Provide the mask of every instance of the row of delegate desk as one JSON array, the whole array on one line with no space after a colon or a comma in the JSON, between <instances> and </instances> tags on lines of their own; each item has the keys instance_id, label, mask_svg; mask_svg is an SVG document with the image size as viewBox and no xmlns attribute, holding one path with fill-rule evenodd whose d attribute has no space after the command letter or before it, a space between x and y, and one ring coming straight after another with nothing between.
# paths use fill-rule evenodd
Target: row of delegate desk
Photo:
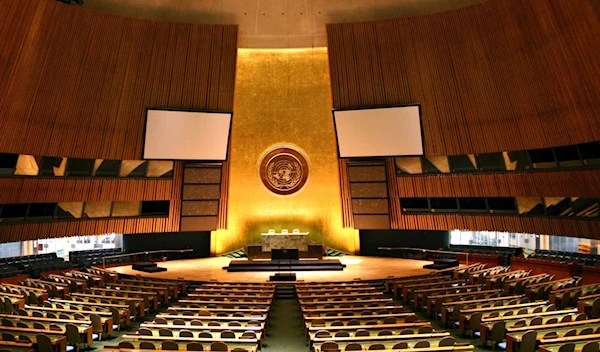
<instances>
[{"instance_id":1,"label":"row of delegate desk","mask_svg":"<svg viewBox=\"0 0 600 352\"><path fill-rule=\"evenodd\" d=\"M13 298L20 293L22 298L8 309L4 309L0 314L0 336L0 349L12 351L35 349L42 352L65 352L68 344L75 347L93 345L94 341L113 334L113 330L127 327L132 319L141 318L160 305L168 303L171 296L163 294L172 290L180 292L185 283L180 281L150 279L138 277L112 281L109 287L103 280L94 280L92 285L83 284L80 280L87 280L72 276L74 272L68 272L63 275L50 275L43 280L25 279L20 285L0 284L0 288L5 290L3 299ZM90 274L88 280L97 277L97 274L81 272L81 276ZM128 290L121 290L120 285L127 285ZM36 302L31 299L35 294Z\"/></svg>"},{"instance_id":2,"label":"row of delegate desk","mask_svg":"<svg viewBox=\"0 0 600 352\"><path fill-rule=\"evenodd\" d=\"M298 298L303 316L306 335L314 352L329 351L361 351L365 350L418 351L473 351L473 346L468 344L459 344L447 331L434 331L429 321L419 321L414 313L407 311L382 292L365 282L347 282L343 283L308 283L296 284Z\"/></svg>"},{"instance_id":3,"label":"row of delegate desk","mask_svg":"<svg viewBox=\"0 0 600 352\"><path fill-rule=\"evenodd\" d=\"M178 299L162 313L158 314L152 322L143 322L137 332L122 335L124 340L116 346L105 347L105 349L123 351L146 350L212 351L260 351L275 291L275 285L267 283L242 283L208 282L188 293L186 297Z\"/></svg>"},{"instance_id":4,"label":"row of delegate desk","mask_svg":"<svg viewBox=\"0 0 600 352\"><path fill-rule=\"evenodd\" d=\"M439 319L448 326L459 329L463 334L470 333L471 337L477 337L486 346L490 341L493 347L500 345L508 351L533 352L538 348L543 351L557 351L561 348L565 350L572 348L576 351L599 351L597 346L600 336L600 319L596 319L600 311L600 296L597 292L598 285L579 286L580 280L573 278L555 280L553 276L541 273L533 275L529 272L520 270L511 271L509 267L477 267L460 274L435 278L428 276L390 280L388 287L417 310L426 310L433 319ZM559 310L554 303L559 302L564 295L579 293L575 306ZM541 292L545 293L545 299L539 300ZM465 281L456 282L457 278Z\"/></svg>"}]
</instances>

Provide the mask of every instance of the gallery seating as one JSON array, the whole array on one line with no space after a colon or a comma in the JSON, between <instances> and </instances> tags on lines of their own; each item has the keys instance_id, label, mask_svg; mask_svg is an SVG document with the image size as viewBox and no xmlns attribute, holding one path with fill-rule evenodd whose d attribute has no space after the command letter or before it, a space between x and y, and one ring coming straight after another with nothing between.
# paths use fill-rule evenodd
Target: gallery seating
<instances>
[{"instance_id":1,"label":"gallery seating","mask_svg":"<svg viewBox=\"0 0 600 352\"><path fill-rule=\"evenodd\" d=\"M69 261L73 263L82 267L89 267L102 264L102 258L106 256L116 255L122 253L122 248L115 248L113 249L99 249L89 250L73 251L69 252Z\"/></svg>"}]
</instances>

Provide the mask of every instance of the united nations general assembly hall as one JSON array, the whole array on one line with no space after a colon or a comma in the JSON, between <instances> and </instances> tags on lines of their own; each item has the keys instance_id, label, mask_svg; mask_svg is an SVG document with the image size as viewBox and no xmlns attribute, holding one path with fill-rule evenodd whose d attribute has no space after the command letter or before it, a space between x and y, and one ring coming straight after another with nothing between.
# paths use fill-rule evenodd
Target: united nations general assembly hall
<instances>
[{"instance_id":1,"label":"united nations general assembly hall","mask_svg":"<svg viewBox=\"0 0 600 352\"><path fill-rule=\"evenodd\" d=\"M600 0L0 0L0 352L252 352L423 351L600 352Z\"/></svg>"}]
</instances>

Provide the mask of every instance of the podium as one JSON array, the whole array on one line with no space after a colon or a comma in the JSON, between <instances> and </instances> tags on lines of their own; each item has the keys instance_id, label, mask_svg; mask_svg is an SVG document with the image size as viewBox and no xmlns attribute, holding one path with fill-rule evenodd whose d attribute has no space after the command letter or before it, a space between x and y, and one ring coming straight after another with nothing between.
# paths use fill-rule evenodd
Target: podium
<instances>
[{"instance_id":1,"label":"podium","mask_svg":"<svg viewBox=\"0 0 600 352\"><path fill-rule=\"evenodd\" d=\"M309 232L281 233L269 232L271 233L261 233L261 242L254 244L249 244L246 251L249 259L271 259L273 250L298 250L298 258L313 258L322 259L323 249L322 244L312 244L308 239Z\"/></svg>"},{"instance_id":2,"label":"podium","mask_svg":"<svg viewBox=\"0 0 600 352\"><path fill-rule=\"evenodd\" d=\"M274 249L296 249L300 252L308 251L308 232L303 233L265 233L261 234L262 252L270 252Z\"/></svg>"},{"instance_id":3,"label":"podium","mask_svg":"<svg viewBox=\"0 0 600 352\"><path fill-rule=\"evenodd\" d=\"M273 231L268 231L270 232L261 234L261 241L256 243L247 245L246 250L248 260L238 260L232 259L228 266L222 268L230 272L253 272L268 271L278 273L269 278L273 281L281 280L286 281L295 281L295 271L339 271L344 270L345 265L341 263L339 259L329 259L323 260L324 245L312 243L308 240L308 232L302 233L296 231L292 233L283 232L278 234Z\"/></svg>"}]
</instances>

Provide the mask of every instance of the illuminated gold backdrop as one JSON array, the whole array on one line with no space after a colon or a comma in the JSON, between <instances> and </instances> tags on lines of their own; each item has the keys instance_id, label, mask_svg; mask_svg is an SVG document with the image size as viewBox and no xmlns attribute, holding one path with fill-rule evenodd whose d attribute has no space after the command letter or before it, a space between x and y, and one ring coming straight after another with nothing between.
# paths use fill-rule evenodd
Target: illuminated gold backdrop
<instances>
[{"instance_id":1,"label":"illuminated gold backdrop","mask_svg":"<svg viewBox=\"0 0 600 352\"><path fill-rule=\"evenodd\" d=\"M286 49L268 50L242 49L238 51L233 121L231 138L228 219L228 229L215 231L212 236L213 253L223 253L260 240L260 234L271 228L278 231L284 228L310 232L310 240L352 253L359 249L357 231L342 227L342 216L336 141L331 111L332 105L327 52L325 48L311 49ZM277 144L290 144L300 149L306 154L310 168L310 176L305 187L293 195L279 196L268 191L259 178L258 169L259 160L266 150Z\"/></svg>"}]
</instances>

